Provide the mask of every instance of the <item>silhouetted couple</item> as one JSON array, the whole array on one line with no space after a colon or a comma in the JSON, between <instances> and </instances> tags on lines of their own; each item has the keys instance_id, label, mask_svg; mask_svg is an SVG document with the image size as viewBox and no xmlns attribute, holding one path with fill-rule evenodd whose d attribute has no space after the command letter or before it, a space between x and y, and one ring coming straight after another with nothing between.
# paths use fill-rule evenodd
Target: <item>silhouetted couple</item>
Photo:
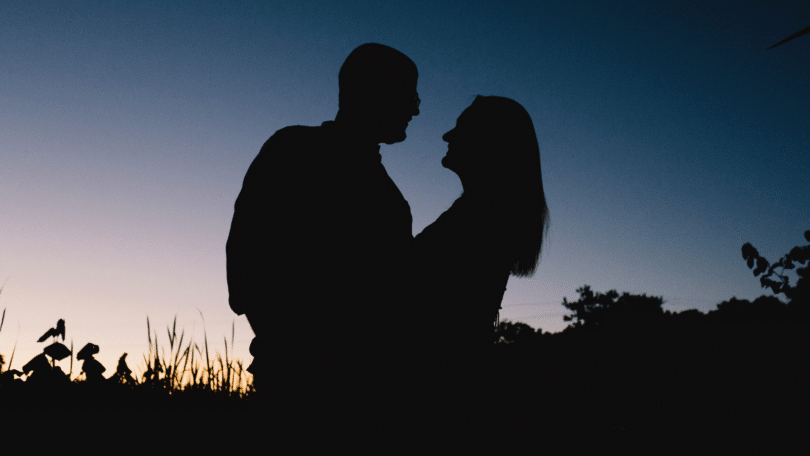
<instances>
[{"instance_id":1,"label":"silhouetted couple","mask_svg":"<svg viewBox=\"0 0 810 456\"><path fill-rule=\"evenodd\" d=\"M232 311L246 316L256 336L250 346L254 384L272 420L268 432L309 445L324 443L334 435L364 439L389 429L411 429L425 422L424 414L455 414L469 406L472 412L494 392L486 374L493 369L487 360L494 344L494 324L510 274L526 278L535 272L549 218L543 190L539 151L532 120L521 104L507 98L478 96L443 137L449 149L441 164L458 174L465 191L446 212L414 238L410 207L381 163L380 145L403 142L409 121L420 113L416 66L407 56L389 47L372 43L359 46L348 57L339 72L339 109L335 119L318 127L294 126L281 129L268 139L248 170L236 203L227 249L227 275Z\"/></svg>"}]
</instances>

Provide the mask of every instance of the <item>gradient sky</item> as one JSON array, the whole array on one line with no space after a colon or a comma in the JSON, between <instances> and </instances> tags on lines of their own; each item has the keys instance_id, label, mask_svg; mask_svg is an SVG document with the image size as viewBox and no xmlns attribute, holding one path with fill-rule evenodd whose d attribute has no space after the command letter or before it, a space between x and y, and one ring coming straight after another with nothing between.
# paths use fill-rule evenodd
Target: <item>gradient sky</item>
<instances>
[{"instance_id":1,"label":"gradient sky","mask_svg":"<svg viewBox=\"0 0 810 456\"><path fill-rule=\"evenodd\" d=\"M538 272L530 279L510 278L500 317L552 331L564 329L562 299L576 300L578 287L663 296L666 310L709 309L732 297L751 299L766 293L742 259L740 247L749 241L772 262L803 241L802 233L809 228L810 177L810 37L802 37L767 51L768 47L810 24L809 2L627 1L432 1L382 2L238 1L25 2L0 1L0 283L8 279L0 297L0 309L7 309L0 345L7 362L17 341L13 367L18 369L46 346L35 340L62 317L77 352L87 341L101 346L97 357L112 375L119 355L127 351L130 368L140 374L147 349L146 316L168 351L166 329L176 314L178 328L202 342L204 313L210 349L222 352L235 320L235 355L250 364L247 348L253 335L244 316L238 317L229 309L224 253L235 201L247 169L267 137L287 125L315 125L334 119L338 105L338 71L346 56L361 43L378 41L409 55L419 68L420 115L411 121L405 142L381 147L384 165L411 206L414 236L438 217L462 191L458 178L439 164L447 149L441 138L477 94L511 97L531 114L538 139L551 224Z\"/></svg>"}]
</instances>

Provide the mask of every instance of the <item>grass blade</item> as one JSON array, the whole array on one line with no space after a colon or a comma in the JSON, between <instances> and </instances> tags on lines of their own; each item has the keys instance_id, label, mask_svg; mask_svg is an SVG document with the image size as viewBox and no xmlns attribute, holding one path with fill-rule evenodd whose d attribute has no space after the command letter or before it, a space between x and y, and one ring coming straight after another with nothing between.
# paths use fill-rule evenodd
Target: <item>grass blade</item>
<instances>
[{"instance_id":1,"label":"grass blade","mask_svg":"<svg viewBox=\"0 0 810 456\"><path fill-rule=\"evenodd\" d=\"M217 358L218 364L219 362L220 368L218 377L219 383L219 392L224 392L226 391L222 389L228 387L227 383L225 382L224 375L224 369L222 357L218 354Z\"/></svg>"},{"instance_id":2,"label":"grass blade","mask_svg":"<svg viewBox=\"0 0 810 456\"><path fill-rule=\"evenodd\" d=\"M227 342L227 340L223 337L225 345L225 367L227 368L227 372L223 374L226 375L225 381L230 394L231 380L231 364L229 360Z\"/></svg>"},{"instance_id":3,"label":"grass blade","mask_svg":"<svg viewBox=\"0 0 810 456\"><path fill-rule=\"evenodd\" d=\"M210 387L212 379L212 370L209 357L209 351L207 341L207 336L204 330L205 341L206 357L206 361L208 380L209 387Z\"/></svg>"},{"instance_id":4,"label":"grass blade","mask_svg":"<svg viewBox=\"0 0 810 456\"><path fill-rule=\"evenodd\" d=\"M11 358L9 362L9 366L7 369L7 370L11 370L11 368L13 361L14 355L16 350L17 340L15 340L15 345L12 353ZM18 334L19 336L19 322L18 324ZM18 340L18 336L17 335L17 338Z\"/></svg>"},{"instance_id":5,"label":"grass blade","mask_svg":"<svg viewBox=\"0 0 810 456\"><path fill-rule=\"evenodd\" d=\"M179 357L181 351L183 338L184 336L184 331L182 331L180 339L178 345L178 350L175 354L174 358L173 369L174 376L176 377L177 373L177 369L179 365L178 357ZM177 381L182 382L182 375L181 375Z\"/></svg>"},{"instance_id":6,"label":"grass blade","mask_svg":"<svg viewBox=\"0 0 810 456\"><path fill-rule=\"evenodd\" d=\"M182 385L182 380L185 375L186 371L186 366L189 360L188 357L190 349L190 346L185 349L185 350L182 357L180 359L181 361L185 359L181 373L182 372L180 380Z\"/></svg>"},{"instance_id":7,"label":"grass blade","mask_svg":"<svg viewBox=\"0 0 810 456\"><path fill-rule=\"evenodd\" d=\"M207 377L209 389L212 381L212 370L210 362L208 345L207 342L207 335L205 327L205 323L204 326L204 340L206 352L206 363L207 373L208 379ZM198 312L199 312L204 323L204 317L201 311L198 308Z\"/></svg>"},{"instance_id":8,"label":"grass blade","mask_svg":"<svg viewBox=\"0 0 810 456\"><path fill-rule=\"evenodd\" d=\"M170 344L170 354L172 350L173 352L173 346L176 339L176 330L175 332L176 326L176 317L175 315L172 331L170 334L167 325L167 333Z\"/></svg>"},{"instance_id":9,"label":"grass blade","mask_svg":"<svg viewBox=\"0 0 810 456\"><path fill-rule=\"evenodd\" d=\"M199 349L196 343L193 344L193 348L191 351L191 366L190 368L192 376L193 386L196 387L197 385L197 374L199 370L198 366L194 363L194 349L197 349L199 352Z\"/></svg>"},{"instance_id":10,"label":"grass blade","mask_svg":"<svg viewBox=\"0 0 810 456\"><path fill-rule=\"evenodd\" d=\"M147 331L149 346L149 350L148 357L150 357L151 359L152 351L151 330L150 325L149 318L147 315ZM148 367L148 363L147 361L147 365Z\"/></svg>"}]
</instances>

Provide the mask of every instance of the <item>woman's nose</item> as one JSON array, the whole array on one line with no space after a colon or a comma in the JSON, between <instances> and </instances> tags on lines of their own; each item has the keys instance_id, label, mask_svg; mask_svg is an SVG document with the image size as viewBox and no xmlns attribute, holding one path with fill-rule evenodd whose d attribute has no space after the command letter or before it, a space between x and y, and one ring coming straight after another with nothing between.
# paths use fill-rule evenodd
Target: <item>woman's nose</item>
<instances>
[{"instance_id":1,"label":"woman's nose","mask_svg":"<svg viewBox=\"0 0 810 456\"><path fill-rule=\"evenodd\" d=\"M450 135L453 130L451 130L447 132L442 136L442 138L445 142L449 142Z\"/></svg>"}]
</instances>

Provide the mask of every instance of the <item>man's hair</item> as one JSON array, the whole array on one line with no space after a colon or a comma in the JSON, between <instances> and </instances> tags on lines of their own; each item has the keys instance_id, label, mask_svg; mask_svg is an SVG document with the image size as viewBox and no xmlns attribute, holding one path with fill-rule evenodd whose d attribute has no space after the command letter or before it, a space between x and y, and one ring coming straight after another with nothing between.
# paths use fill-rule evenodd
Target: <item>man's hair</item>
<instances>
[{"instance_id":1,"label":"man's hair","mask_svg":"<svg viewBox=\"0 0 810 456\"><path fill-rule=\"evenodd\" d=\"M392 94L416 80L418 76L417 68L413 61L402 53L388 46L375 43L366 43L354 49L345 60L339 72L339 107L346 108L363 104L377 96Z\"/></svg>"}]
</instances>

